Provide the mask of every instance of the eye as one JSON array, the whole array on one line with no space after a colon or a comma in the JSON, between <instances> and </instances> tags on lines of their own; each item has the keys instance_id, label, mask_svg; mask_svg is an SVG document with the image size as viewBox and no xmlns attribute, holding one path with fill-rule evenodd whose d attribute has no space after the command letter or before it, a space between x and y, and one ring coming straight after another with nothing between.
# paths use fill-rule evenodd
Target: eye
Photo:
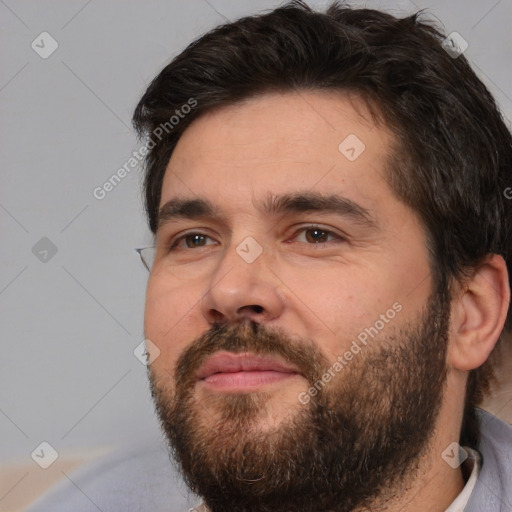
<instances>
[{"instance_id":1,"label":"eye","mask_svg":"<svg viewBox=\"0 0 512 512\"><path fill-rule=\"evenodd\" d=\"M329 241L328 238L333 238L342 241L345 239L342 236L318 226L313 225L309 226L306 226L299 230L300 236L296 234L294 238L304 238L298 241L304 242L304 241L310 245L315 244L324 244Z\"/></svg>"},{"instance_id":2,"label":"eye","mask_svg":"<svg viewBox=\"0 0 512 512\"><path fill-rule=\"evenodd\" d=\"M310 225L300 229L293 237L296 241L310 245L325 245L329 242L334 241L345 241L344 237L322 227L314 225ZM218 243L207 235L200 232L191 232L182 235L172 242L169 248L169 252L183 251L200 248L210 245L215 245ZM210 243L206 242L210 239Z\"/></svg>"},{"instance_id":3,"label":"eye","mask_svg":"<svg viewBox=\"0 0 512 512\"><path fill-rule=\"evenodd\" d=\"M192 249L209 245L213 245L206 243L207 239L213 240L207 235L199 232L192 233L188 233L177 238L171 245L169 249L169 252L177 250L183 250ZM183 245L184 242L185 248Z\"/></svg>"}]
</instances>

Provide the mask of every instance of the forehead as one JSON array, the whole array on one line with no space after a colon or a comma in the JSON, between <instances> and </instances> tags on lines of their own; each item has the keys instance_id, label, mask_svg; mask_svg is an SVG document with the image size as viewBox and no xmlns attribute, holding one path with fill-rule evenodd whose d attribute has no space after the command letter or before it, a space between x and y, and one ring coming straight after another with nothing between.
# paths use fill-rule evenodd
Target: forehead
<instances>
[{"instance_id":1,"label":"forehead","mask_svg":"<svg viewBox=\"0 0 512 512\"><path fill-rule=\"evenodd\" d=\"M375 200L380 193L391 194L384 180L385 167L393 142L393 137L383 124L376 125L363 101L356 96L338 92L314 91L261 95L239 103L207 112L193 122L182 135L169 162L164 178L160 206L177 197L207 197L217 203L227 212L231 209L233 213L249 207L247 198L261 199L269 194L285 194L297 190L324 193L348 193L355 201L369 194L368 200Z\"/></svg>"}]
</instances>

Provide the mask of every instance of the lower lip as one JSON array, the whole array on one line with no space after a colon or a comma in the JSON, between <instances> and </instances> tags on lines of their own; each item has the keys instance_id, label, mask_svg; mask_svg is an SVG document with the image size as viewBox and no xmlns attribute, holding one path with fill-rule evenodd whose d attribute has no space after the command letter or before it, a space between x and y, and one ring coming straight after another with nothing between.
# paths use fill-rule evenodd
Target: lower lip
<instances>
[{"instance_id":1,"label":"lower lip","mask_svg":"<svg viewBox=\"0 0 512 512\"><path fill-rule=\"evenodd\" d=\"M213 374L201 380L206 384L209 389L220 391L249 391L257 389L265 385L277 382L281 382L298 375L297 373L292 373L267 370L263 371L246 371L219 373Z\"/></svg>"}]
</instances>

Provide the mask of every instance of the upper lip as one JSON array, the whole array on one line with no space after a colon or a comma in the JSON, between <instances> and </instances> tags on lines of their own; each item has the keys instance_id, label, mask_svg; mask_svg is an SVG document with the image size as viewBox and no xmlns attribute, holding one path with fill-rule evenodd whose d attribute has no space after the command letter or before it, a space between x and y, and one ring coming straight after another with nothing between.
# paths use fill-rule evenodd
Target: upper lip
<instances>
[{"instance_id":1,"label":"upper lip","mask_svg":"<svg viewBox=\"0 0 512 512\"><path fill-rule=\"evenodd\" d=\"M294 365L284 362L268 356L248 353L240 353L220 352L207 359L199 369L196 375L198 381L216 373L227 373L243 371L277 371L285 373L300 373L298 368Z\"/></svg>"}]
</instances>

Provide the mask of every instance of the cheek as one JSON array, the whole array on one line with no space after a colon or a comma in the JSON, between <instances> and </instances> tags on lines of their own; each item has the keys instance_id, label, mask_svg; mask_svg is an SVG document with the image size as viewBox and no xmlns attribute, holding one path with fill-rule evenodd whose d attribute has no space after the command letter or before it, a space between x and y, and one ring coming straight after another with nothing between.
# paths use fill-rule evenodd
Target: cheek
<instances>
[{"instance_id":1,"label":"cheek","mask_svg":"<svg viewBox=\"0 0 512 512\"><path fill-rule=\"evenodd\" d=\"M145 336L158 346L160 350L160 357L153 364L157 367L163 364L170 371L183 349L198 335L197 328L197 321L195 330L191 316L200 294L189 287L173 285L171 280L165 279L160 274L154 274L149 277L147 288L144 317L144 326Z\"/></svg>"},{"instance_id":2,"label":"cheek","mask_svg":"<svg viewBox=\"0 0 512 512\"><path fill-rule=\"evenodd\" d=\"M376 280L368 268L356 269L352 266L336 264L330 268L302 269L297 272L282 270L280 276L285 284L286 301L304 326L308 334L317 344L328 359L333 360L350 346L352 340L370 320L374 320L375 312L379 309L378 302L386 302L376 291L384 292L381 287L376 289L370 284Z\"/></svg>"},{"instance_id":3,"label":"cheek","mask_svg":"<svg viewBox=\"0 0 512 512\"><path fill-rule=\"evenodd\" d=\"M391 268L384 269L381 265L337 265L329 269L319 269L314 272L303 271L298 275L287 274L286 284L292 292L287 299L296 305L297 313L307 325L310 336L321 344L321 349L329 360L333 361L351 349L354 341L378 343L387 336L400 322L404 315L400 313L403 308L400 302L400 292L406 288L407 280L393 273Z\"/></svg>"},{"instance_id":4,"label":"cheek","mask_svg":"<svg viewBox=\"0 0 512 512\"><path fill-rule=\"evenodd\" d=\"M313 271L299 271L293 278L295 282L293 290L306 306L311 309L328 328L332 322L335 326L340 322L353 321L355 325L367 315L371 313L376 303L382 300L380 295L386 292L382 285L374 286L379 278L371 268L354 265L334 265Z\"/></svg>"}]
</instances>

